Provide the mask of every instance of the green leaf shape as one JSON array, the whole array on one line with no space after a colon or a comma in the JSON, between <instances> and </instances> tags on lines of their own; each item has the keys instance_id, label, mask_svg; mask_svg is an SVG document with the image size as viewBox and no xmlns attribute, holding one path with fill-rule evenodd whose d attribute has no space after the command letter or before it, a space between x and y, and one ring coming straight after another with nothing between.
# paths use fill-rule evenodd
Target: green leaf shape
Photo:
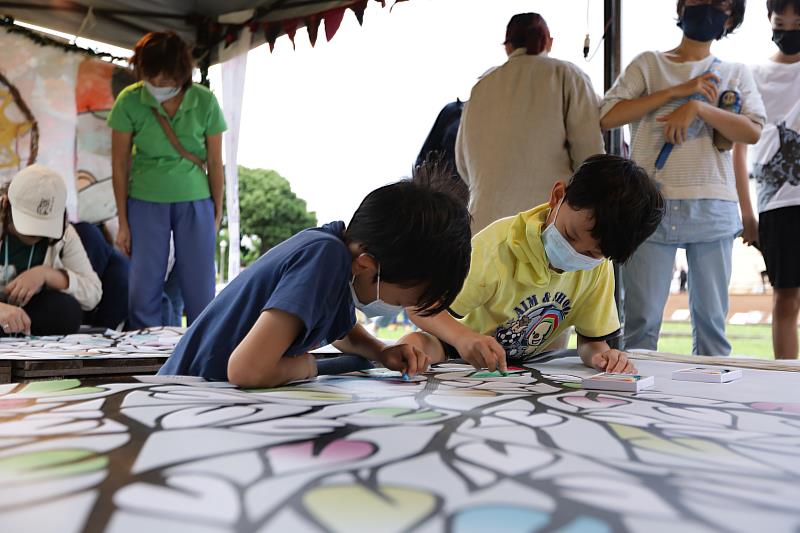
<instances>
[{"instance_id":1,"label":"green leaf shape","mask_svg":"<svg viewBox=\"0 0 800 533\"><path fill-rule=\"evenodd\" d=\"M399 408L385 407L383 408L375 408L364 411L362 414L368 416L375 416L391 418L395 418L400 421L410 421L431 420L444 416L441 412L426 409L417 411L404 408Z\"/></svg>"},{"instance_id":2,"label":"green leaf shape","mask_svg":"<svg viewBox=\"0 0 800 533\"><path fill-rule=\"evenodd\" d=\"M293 387L279 387L275 388L245 389L244 392L279 396L283 398L303 400L326 401L347 401L352 400L352 395L327 391L322 391L310 389L305 389Z\"/></svg>"},{"instance_id":3,"label":"green leaf shape","mask_svg":"<svg viewBox=\"0 0 800 533\"><path fill-rule=\"evenodd\" d=\"M81 387L81 382L77 379L65 379L61 380L37 381L26 384L18 396L59 396L74 395L91 394L105 391L106 389L95 387Z\"/></svg>"},{"instance_id":4,"label":"green leaf shape","mask_svg":"<svg viewBox=\"0 0 800 533\"><path fill-rule=\"evenodd\" d=\"M65 477L98 471L108 466L108 458L104 456L97 456L94 451L83 449L57 449L24 453L0 459L0 473L10 476L40 477L47 478Z\"/></svg>"}]
</instances>

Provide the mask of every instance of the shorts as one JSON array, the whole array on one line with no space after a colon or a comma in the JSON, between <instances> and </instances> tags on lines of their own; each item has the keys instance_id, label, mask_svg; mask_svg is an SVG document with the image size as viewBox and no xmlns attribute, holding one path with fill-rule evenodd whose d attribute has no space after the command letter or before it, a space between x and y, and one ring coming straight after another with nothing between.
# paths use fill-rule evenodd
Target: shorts
<instances>
[{"instance_id":1,"label":"shorts","mask_svg":"<svg viewBox=\"0 0 800 533\"><path fill-rule=\"evenodd\" d=\"M778 289L800 287L800 246L798 246L798 231L800 227L800 206L791 206L759 213L759 241L761 252L764 258L769 279L772 286Z\"/></svg>"}]
</instances>

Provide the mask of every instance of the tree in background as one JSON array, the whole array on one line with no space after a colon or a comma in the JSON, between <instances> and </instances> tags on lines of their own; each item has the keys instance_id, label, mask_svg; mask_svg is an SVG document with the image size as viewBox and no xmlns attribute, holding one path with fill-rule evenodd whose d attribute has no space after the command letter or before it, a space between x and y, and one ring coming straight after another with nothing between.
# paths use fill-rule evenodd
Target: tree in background
<instances>
[{"instance_id":1,"label":"tree in background","mask_svg":"<svg viewBox=\"0 0 800 533\"><path fill-rule=\"evenodd\" d=\"M317 225L316 213L308 211L305 200L298 198L291 188L289 182L276 171L263 169L251 169L239 165L239 187L240 229L242 237L241 257L243 266L248 266L272 247L300 231ZM227 222L225 218L224 228L220 233L219 239L227 240Z\"/></svg>"}]
</instances>

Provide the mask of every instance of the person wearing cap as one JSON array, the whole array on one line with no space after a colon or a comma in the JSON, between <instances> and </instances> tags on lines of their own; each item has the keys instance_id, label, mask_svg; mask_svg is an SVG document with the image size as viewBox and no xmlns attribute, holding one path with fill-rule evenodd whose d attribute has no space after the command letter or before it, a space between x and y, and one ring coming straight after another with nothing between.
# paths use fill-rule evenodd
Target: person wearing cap
<instances>
[{"instance_id":1,"label":"person wearing cap","mask_svg":"<svg viewBox=\"0 0 800 533\"><path fill-rule=\"evenodd\" d=\"M161 303L172 236L175 244L175 269L185 303L187 321L190 326L215 296L215 265L216 233L221 219L223 194L222 133L226 126L219 104L213 94L204 86L192 83L192 62L189 47L173 32L156 32L145 35L136 45L131 62L140 81L124 89L118 96L108 118L108 123L112 130L112 177L119 219L116 244L131 260L130 273L128 327L137 328L163 325Z\"/></svg>"},{"instance_id":2,"label":"person wearing cap","mask_svg":"<svg viewBox=\"0 0 800 533\"><path fill-rule=\"evenodd\" d=\"M508 61L484 74L473 88L469 100L463 110L456 140L456 161L458 172L470 188L470 212L473 217L473 235L497 220L528 210L547 201L553 186L558 181L567 181L589 156L604 152L604 145L599 124L598 99L586 74L575 65L548 56L554 42L546 22L538 13L523 13L512 16L507 26L504 45Z\"/></svg>"},{"instance_id":3,"label":"person wearing cap","mask_svg":"<svg viewBox=\"0 0 800 533\"><path fill-rule=\"evenodd\" d=\"M96 307L102 296L101 284L91 265L78 235L66 218L66 186L63 178L46 166L34 164L15 174L9 187L7 196L0 196L0 256L3 266L0 281L2 285L2 296L0 304L0 326L3 334L63 335L78 332L84 312Z\"/></svg>"}]
</instances>

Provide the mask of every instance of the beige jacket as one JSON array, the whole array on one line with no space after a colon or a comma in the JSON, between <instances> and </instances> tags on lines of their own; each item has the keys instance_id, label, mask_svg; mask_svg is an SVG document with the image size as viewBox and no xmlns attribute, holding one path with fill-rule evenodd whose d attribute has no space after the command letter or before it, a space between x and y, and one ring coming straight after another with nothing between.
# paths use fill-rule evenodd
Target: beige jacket
<instances>
[{"instance_id":1,"label":"beige jacket","mask_svg":"<svg viewBox=\"0 0 800 533\"><path fill-rule=\"evenodd\" d=\"M68 288L62 292L70 295L76 299L83 310L88 311L94 309L100 302L102 295L102 287L100 279L94 271L78 234L71 224L68 224L63 238L48 248L43 265L63 271L67 274L69 281Z\"/></svg>"},{"instance_id":2,"label":"beige jacket","mask_svg":"<svg viewBox=\"0 0 800 533\"><path fill-rule=\"evenodd\" d=\"M470 212L473 217L473 234L496 220L528 210L547 201L554 183L559 180L567 180L586 158L605 151L599 123L598 99L587 76L574 64L542 56L526 55L521 48L513 52L506 63L488 72L474 87L470 98L463 111L456 143L456 159L458 171L470 188Z\"/></svg>"}]
</instances>

